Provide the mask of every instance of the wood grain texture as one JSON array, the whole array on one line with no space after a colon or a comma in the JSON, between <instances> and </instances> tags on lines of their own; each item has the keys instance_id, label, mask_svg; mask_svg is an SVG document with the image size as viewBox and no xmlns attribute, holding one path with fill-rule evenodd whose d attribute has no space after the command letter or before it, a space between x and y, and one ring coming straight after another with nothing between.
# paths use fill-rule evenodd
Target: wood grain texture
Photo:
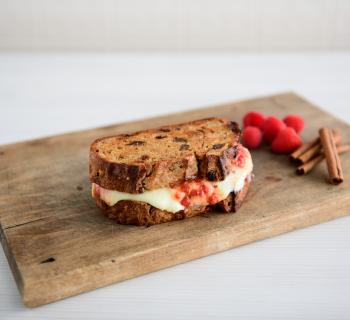
<instances>
[{"instance_id":1,"label":"wood grain texture","mask_svg":"<svg viewBox=\"0 0 350 320\"><path fill-rule=\"evenodd\" d=\"M349 214L350 202L349 181L350 173L350 154L341 155L345 179L343 184L335 186L326 183L327 171L323 164L306 177L295 176L293 167L285 156L274 155L266 150L260 150L253 153L255 178L247 199L238 213L233 215L216 214L155 226L149 228L118 225L101 215L90 195L90 185L88 181L88 151L91 141L98 137L212 116L221 116L239 120L247 110L258 110L279 116L285 115L287 109L304 116L308 127L302 135L308 141L317 135L318 128L324 125L336 128L342 133L345 143L349 143L349 126L316 108L298 96L289 93L150 119L20 143L0 147L0 205L1 241L25 304L31 307L43 304L207 255Z\"/></svg>"}]
</instances>

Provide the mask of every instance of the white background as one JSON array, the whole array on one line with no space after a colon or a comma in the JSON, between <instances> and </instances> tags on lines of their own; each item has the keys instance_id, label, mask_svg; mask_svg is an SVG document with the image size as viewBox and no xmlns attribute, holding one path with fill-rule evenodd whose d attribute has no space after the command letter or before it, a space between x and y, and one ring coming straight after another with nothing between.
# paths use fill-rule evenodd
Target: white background
<instances>
[{"instance_id":1,"label":"white background","mask_svg":"<svg viewBox=\"0 0 350 320\"><path fill-rule=\"evenodd\" d=\"M0 106L2 121L0 128L0 142L4 143L101 125L148 117L245 98L285 91L295 91L338 116L349 122L350 66L350 54L346 52L315 53L309 52L272 54L266 53L255 54L251 53L190 53L184 54L168 53L76 54L34 54L14 53L0 54Z\"/></svg>"},{"instance_id":2,"label":"white background","mask_svg":"<svg viewBox=\"0 0 350 320\"><path fill-rule=\"evenodd\" d=\"M293 90L350 123L350 53L257 54L134 54L0 54L0 107L1 113L0 144L73 130L178 111L200 106L260 95ZM340 219L218 254L97 290L31 310L23 306L2 249L0 249L0 319L186 319L233 318L248 319L350 319L350 217Z\"/></svg>"},{"instance_id":3,"label":"white background","mask_svg":"<svg viewBox=\"0 0 350 320\"><path fill-rule=\"evenodd\" d=\"M27 50L87 50L135 49L188 50L208 49L215 50L255 50L350 49L350 0L344 0L0 0L0 48L8 50L18 49Z\"/></svg>"},{"instance_id":4,"label":"white background","mask_svg":"<svg viewBox=\"0 0 350 320\"><path fill-rule=\"evenodd\" d=\"M350 0L51 0L0 0L0 145L64 132L159 115L218 103L293 90L346 122L350 121ZM34 309L27 309L23 305L2 249L0 249L0 320L17 319L211 319L350 319L350 216L187 263Z\"/></svg>"}]
</instances>

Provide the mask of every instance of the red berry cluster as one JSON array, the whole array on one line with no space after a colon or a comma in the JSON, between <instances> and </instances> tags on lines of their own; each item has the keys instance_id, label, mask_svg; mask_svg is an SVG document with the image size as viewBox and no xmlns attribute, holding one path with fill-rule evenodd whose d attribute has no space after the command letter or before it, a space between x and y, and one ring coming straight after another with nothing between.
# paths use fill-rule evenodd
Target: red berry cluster
<instances>
[{"instance_id":1,"label":"red berry cluster","mask_svg":"<svg viewBox=\"0 0 350 320\"><path fill-rule=\"evenodd\" d=\"M291 153L301 145L302 141L298 133L300 133L304 127L304 121L300 116L294 115L289 115L284 118L283 121L274 116L265 117L261 112L249 112L244 117L243 122L244 126L243 137L243 144L250 149L255 149L259 147L264 139L271 147L271 151L278 153Z\"/></svg>"}]
</instances>

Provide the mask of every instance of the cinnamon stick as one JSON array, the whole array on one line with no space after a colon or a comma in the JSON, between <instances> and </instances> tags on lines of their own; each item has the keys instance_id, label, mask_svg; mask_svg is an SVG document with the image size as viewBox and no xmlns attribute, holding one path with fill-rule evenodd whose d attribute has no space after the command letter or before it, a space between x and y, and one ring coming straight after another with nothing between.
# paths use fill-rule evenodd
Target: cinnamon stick
<instances>
[{"instance_id":1,"label":"cinnamon stick","mask_svg":"<svg viewBox=\"0 0 350 320\"><path fill-rule=\"evenodd\" d=\"M321 144L323 148L327 165L330 181L333 184L338 184L344 181L343 174L340 160L336 149L336 145L332 131L328 128L320 128L319 132Z\"/></svg>"},{"instance_id":2,"label":"cinnamon stick","mask_svg":"<svg viewBox=\"0 0 350 320\"><path fill-rule=\"evenodd\" d=\"M307 174L309 172L318 164L322 161L324 160L325 156L323 152L308 162L304 164L303 164L296 169L296 173L299 175ZM344 145L342 146L338 146L337 149L338 154L341 154L350 151L350 145Z\"/></svg>"},{"instance_id":3,"label":"cinnamon stick","mask_svg":"<svg viewBox=\"0 0 350 320\"><path fill-rule=\"evenodd\" d=\"M315 138L315 139L308 143L303 144L290 155L291 160L296 161L298 161L298 159L300 156L311 148L320 143L320 141L319 137Z\"/></svg>"},{"instance_id":4,"label":"cinnamon stick","mask_svg":"<svg viewBox=\"0 0 350 320\"><path fill-rule=\"evenodd\" d=\"M319 154L321 150L321 147L320 138L316 138L311 142L304 145L303 145L292 154L292 155L296 153L296 157L295 154L292 159L296 162L300 164L305 164L315 156ZM332 130L335 142L335 144L337 144L341 141L341 137L338 131L334 130ZM301 149L302 152L297 153L297 152L300 148ZM301 148L305 146L303 149Z\"/></svg>"},{"instance_id":5,"label":"cinnamon stick","mask_svg":"<svg viewBox=\"0 0 350 320\"><path fill-rule=\"evenodd\" d=\"M306 163L316 155L320 153L321 149L321 144L319 143L312 147L304 153L298 158L299 163L303 163L304 164Z\"/></svg>"}]
</instances>

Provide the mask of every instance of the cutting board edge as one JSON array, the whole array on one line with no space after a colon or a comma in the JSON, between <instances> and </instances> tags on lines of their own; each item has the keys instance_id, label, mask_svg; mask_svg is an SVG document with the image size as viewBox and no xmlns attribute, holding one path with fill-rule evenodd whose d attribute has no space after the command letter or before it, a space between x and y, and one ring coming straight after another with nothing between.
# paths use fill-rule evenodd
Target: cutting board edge
<instances>
[{"instance_id":1,"label":"cutting board edge","mask_svg":"<svg viewBox=\"0 0 350 320\"><path fill-rule=\"evenodd\" d=\"M27 298L32 294L35 289L35 283L31 284L23 283L22 274L19 269L14 257L11 259L11 251L5 249L5 244L8 248L6 237L6 232L2 230L1 223L1 214L0 216L0 233L5 233L1 237L1 241L13 274L16 280L17 285L21 293L23 302L26 306L33 307L52 302L81 293L135 277L141 275L166 268L175 265L179 264L215 253L231 249L245 243L228 246L219 250L214 250L208 253L202 254L174 263L169 264L152 270L128 276L116 281L109 281L104 284L93 285L89 288L74 292L66 295L62 294L57 299L50 299L46 301L40 297L36 300L35 298ZM25 144L31 141L39 141L45 139L55 138L59 139L86 133L98 129L102 129L114 128L118 126L126 126L137 123L139 125L157 119L164 119L176 115L182 116L204 110L213 110L216 108L227 109L234 105L244 104L258 100L265 99L267 103L270 98L273 103L273 99L279 99L294 100L295 103L302 102L306 104L310 108L319 110L319 108L293 92L288 92L270 96L266 96L235 102L230 102L217 105L197 109L193 109L188 111L162 115L157 117L152 117L145 119L127 122L113 125L109 125L102 127L70 132L65 134L57 135L4 145L0 146L0 152L2 148L17 148L20 144ZM309 222L302 226L297 226L271 234L268 237L263 235L258 239L245 242L249 243L276 236L280 234L292 231L296 229L303 228L320 223L328 221L345 216L350 214L345 210L332 215L323 214L324 218L319 221ZM337 118L321 109L321 112L335 119L346 126L347 130L350 126L342 120ZM330 210L335 210L340 208L333 208Z\"/></svg>"},{"instance_id":2,"label":"cutting board edge","mask_svg":"<svg viewBox=\"0 0 350 320\"><path fill-rule=\"evenodd\" d=\"M246 238L242 237L235 242L222 246L230 232L231 228L224 228L218 240L216 231L210 235L215 241L211 242L220 244L220 249L216 246L210 248L204 246L200 248L197 246L201 244L200 237L197 241L198 245L194 247L192 238L186 239L181 243L194 250L189 250L189 252L207 252L204 254L198 254L185 258L178 259L176 262L170 261L161 266L144 271L137 272L126 276L118 277L111 280L100 279L90 286L83 289L72 290L68 293L64 295L60 294L54 297L49 298L37 295L38 289L38 284L36 283L29 285L24 282L24 286L20 291L23 303L30 308L36 307L67 298L96 289L111 285L137 277L161 270L197 259L206 257L218 253L233 249L241 246L271 238L294 231L330 221L350 215L350 211L347 211L347 206L350 206L350 196L344 206L344 201L341 207L335 206L331 208L324 209L321 213L314 211L308 217L308 219L300 220L299 215L305 216L305 212L302 213L296 212L292 220L296 222L304 221L299 225L292 223L285 228L280 225L277 218L269 227L279 226L272 234L270 229L266 230L264 229L252 230L248 235L254 235L254 240L248 236ZM329 210L335 211L341 209L335 214L329 216ZM149 255L149 251L140 255L140 258ZM166 252L172 248L167 247L162 249ZM161 254L159 248L154 252ZM83 269L85 271L91 266L94 270L93 265ZM68 277L65 281L73 280ZM179 246L176 242L173 247ZM266 231L270 235L266 237ZM157 259L156 256L151 259ZM91 270L86 273L90 274ZM113 264L113 268L117 265ZM131 261L126 260L126 263ZM97 286L93 285L99 283Z\"/></svg>"},{"instance_id":3,"label":"cutting board edge","mask_svg":"<svg viewBox=\"0 0 350 320\"><path fill-rule=\"evenodd\" d=\"M22 298L23 300L24 292L24 284L22 274L20 271L14 255L12 254L12 250L7 239L5 230L6 230L2 225L0 219L0 241L9 265L17 287L19 291Z\"/></svg>"}]
</instances>

